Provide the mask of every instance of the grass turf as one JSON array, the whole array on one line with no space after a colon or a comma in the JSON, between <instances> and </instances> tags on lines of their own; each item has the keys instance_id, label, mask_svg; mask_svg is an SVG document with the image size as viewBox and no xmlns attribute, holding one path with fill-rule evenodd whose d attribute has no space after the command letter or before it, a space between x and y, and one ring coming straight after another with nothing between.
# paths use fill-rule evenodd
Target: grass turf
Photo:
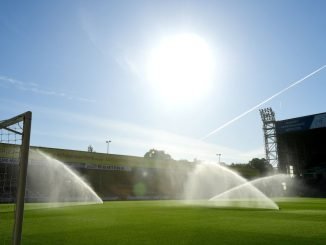
<instances>
[{"instance_id":1,"label":"grass turf","mask_svg":"<svg viewBox=\"0 0 326 245\"><path fill-rule=\"evenodd\" d=\"M23 232L23 244L291 244L326 244L326 199L298 198L279 200L280 210L268 210L200 207L196 206L186 206L176 201L141 201L107 202L102 205L95 205L75 206L56 208L41 208L43 205L26 205ZM10 235L11 230L8 225L8 219L13 217L12 206L8 205L0 205L0 244L5 244Z\"/></svg>"}]
</instances>

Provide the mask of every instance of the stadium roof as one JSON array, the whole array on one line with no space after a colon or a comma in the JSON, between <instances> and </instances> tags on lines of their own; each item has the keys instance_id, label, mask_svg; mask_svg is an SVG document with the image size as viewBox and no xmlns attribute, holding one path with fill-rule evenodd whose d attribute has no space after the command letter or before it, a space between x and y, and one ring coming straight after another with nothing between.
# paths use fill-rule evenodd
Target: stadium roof
<instances>
[{"instance_id":1,"label":"stadium roof","mask_svg":"<svg viewBox=\"0 0 326 245\"><path fill-rule=\"evenodd\" d=\"M290 132L301 131L320 128L326 128L326 113L318 113L320 114L316 114L300 117L285 120L277 121L276 124L276 128L277 134L281 134Z\"/></svg>"}]
</instances>

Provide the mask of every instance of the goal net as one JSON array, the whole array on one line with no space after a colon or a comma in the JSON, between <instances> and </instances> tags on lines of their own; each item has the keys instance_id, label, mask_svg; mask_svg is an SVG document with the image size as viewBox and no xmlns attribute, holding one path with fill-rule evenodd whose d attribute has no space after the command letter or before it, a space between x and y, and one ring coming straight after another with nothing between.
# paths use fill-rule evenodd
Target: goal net
<instances>
[{"instance_id":1,"label":"goal net","mask_svg":"<svg viewBox=\"0 0 326 245\"><path fill-rule=\"evenodd\" d=\"M32 112L27 112L9 119L0 121L0 244L20 244L21 240L22 228L24 209L24 203L26 182L28 159L31 124Z\"/></svg>"}]
</instances>

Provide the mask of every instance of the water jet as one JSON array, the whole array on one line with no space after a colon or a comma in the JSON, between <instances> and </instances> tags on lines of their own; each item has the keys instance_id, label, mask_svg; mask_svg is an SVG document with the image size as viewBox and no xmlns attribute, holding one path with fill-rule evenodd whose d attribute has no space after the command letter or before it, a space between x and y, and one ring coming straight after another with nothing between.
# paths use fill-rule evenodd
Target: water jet
<instances>
[{"instance_id":1,"label":"water jet","mask_svg":"<svg viewBox=\"0 0 326 245\"><path fill-rule=\"evenodd\" d=\"M245 179L233 171L223 166L215 164L202 163L197 165L191 173L190 172L184 189L184 196L185 202L189 204L211 206L236 207L271 209L279 209L276 203L268 197L250 182Z\"/></svg>"},{"instance_id":2,"label":"water jet","mask_svg":"<svg viewBox=\"0 0 326 245\"><path fill-rule=\"evenodd\" d=\"M79 176L78 173L60 161L50 156L39 150L30 150L30 159L27 177L27 199L30 201L44 202L51 206L72 205L95 204L100 204L104 202L101 199L84 179Z\"/></svg>"}]
</instances>

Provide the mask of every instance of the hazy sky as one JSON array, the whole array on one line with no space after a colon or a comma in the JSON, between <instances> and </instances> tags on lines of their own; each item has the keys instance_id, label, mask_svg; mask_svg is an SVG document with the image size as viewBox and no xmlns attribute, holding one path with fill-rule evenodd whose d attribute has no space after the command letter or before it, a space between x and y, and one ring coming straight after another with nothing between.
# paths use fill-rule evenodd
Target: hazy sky
<instances>
[{"instance_id":1,"label":"hazy sky","mask_svg":"<svg viewBox=\"0 0 326 245\"><path fill-rule=\"evenodd\" d=\"M326 64L326 1L129 1L13 1L1 0L0 8L0 118L4 119L31 109L33 113L31 145L84 150L91 144L97 152L106 152L106 140L111 140L110 153L141 156L152 147L168 152L176 159L203 159L217 161L216 153L222 153L221 162L245 162L254 157L264 157L262 125L259 113L257 109L204 140L199 140L217 128L285 88L294 82ZM273 107L278 120L326 111L326 68L260 107ZM159 72L166 71L160 66L168 65L187 73L180 75L194 81L195 88L191 89L187 83L178 84L178 79L169 74L160 78L173 81L169 88L174 91L174 99L170 98L169 91L162 92L162 84L149 76L154 54L160 53L170 55L163 65L159 65ZM191 68L178 66L183 59L172 55L193 42L203 42L212 62L206 64L202 49L192 48L195 53L185 50L185 60L196 57L201 62L193 62ZM184 38L181 43L169 45L178 49L159 49L167 41L182 36L196 36L197 40ZM212 72L207 90L202 91L207 73ZM207 66L212 66L213 70L205 71Z\"/></svg>"}]
</instances>

